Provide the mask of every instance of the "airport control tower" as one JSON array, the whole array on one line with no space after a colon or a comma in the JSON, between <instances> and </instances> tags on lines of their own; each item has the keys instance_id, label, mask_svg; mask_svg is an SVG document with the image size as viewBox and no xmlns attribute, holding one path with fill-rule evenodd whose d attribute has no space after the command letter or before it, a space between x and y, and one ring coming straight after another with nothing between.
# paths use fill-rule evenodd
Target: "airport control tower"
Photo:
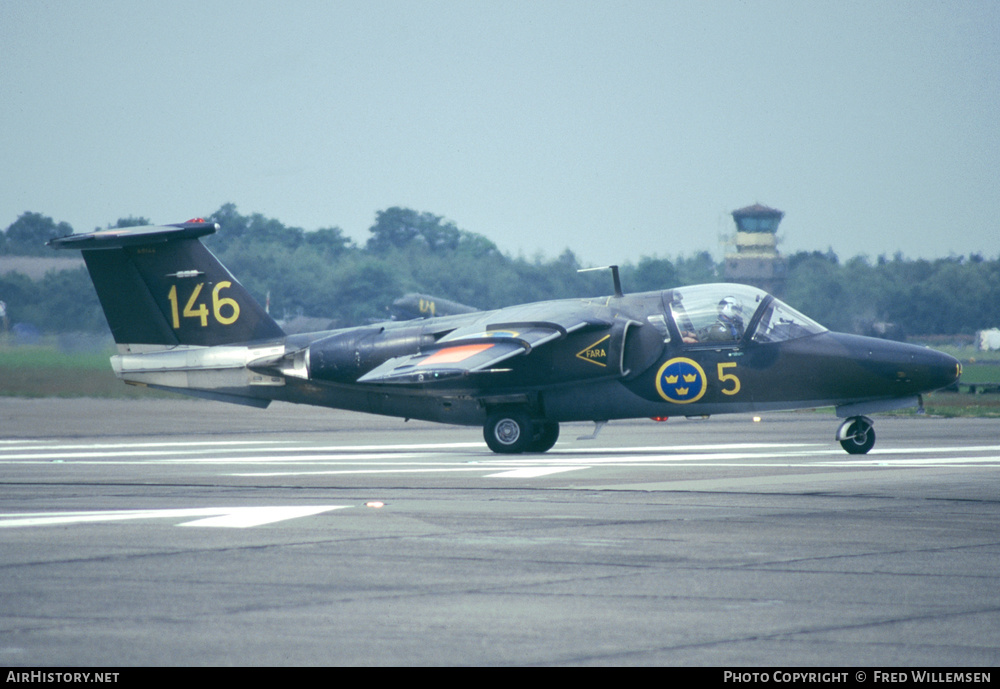
<instances>
[{"instance_id":1,"label":"airport control tower","mask_svg":"<svg viewBox=\"0 0 1000 689\"><path fill-rule=\"evenodd\" d=\"M733 211L732 215L737 227L735 239L735 253L730 252L726 253L724 276L727 281L755 286L779 297L783 296L787 270L786 262L779 254L776 247L776 232L784 212L758 204L750 206Z\"/></svg>"}]
</instances>

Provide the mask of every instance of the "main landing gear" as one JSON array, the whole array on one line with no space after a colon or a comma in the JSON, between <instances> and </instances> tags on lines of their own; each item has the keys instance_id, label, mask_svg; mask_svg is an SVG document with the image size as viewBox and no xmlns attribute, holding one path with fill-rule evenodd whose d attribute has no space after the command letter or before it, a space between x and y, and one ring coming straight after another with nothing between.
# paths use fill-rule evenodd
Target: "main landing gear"
<instances>
[{"instance_id":1,"label":"main landing gear","mask_svg":"<svg viewBox=\"0 0 1000 689\"><path fill-rule=\"evenodd\" d=\"M847 418L837 431L836 438L847 452L851 454L867 454L875 444L876 437L873 427L873 421L864 415Z\"/></svg>"},{"instance_id":2,"label":"main landing gear","mask_svg":"<svg viewBox=\"0 0 1000 689\"><path fill-rule=\"evenodd\" d=\"M497 410L490 414L484 427L484 439L491 450L496 453L509 454L528 452L545 452L553 447L559 436L559 426L557 422L533 419L527 411L519 408Z\"/></svg>"}]
</instances>

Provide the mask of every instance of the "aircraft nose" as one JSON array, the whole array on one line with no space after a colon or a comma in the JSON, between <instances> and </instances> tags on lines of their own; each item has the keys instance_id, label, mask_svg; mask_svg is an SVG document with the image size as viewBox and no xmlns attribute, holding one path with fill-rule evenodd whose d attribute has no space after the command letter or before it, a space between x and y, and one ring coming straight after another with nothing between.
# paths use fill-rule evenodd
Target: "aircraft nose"
<instances>
[{"instance_id":1,"label":"aircraft nose","mask_svg":"<svg viewBox=\"0 0 1000 689\"><path fill-rule=\"evenodd\" d=\"M888 383L897 395L915 395L929 392L950 386L957 381L961 373L961 363L950 355L926 347L884 340L840 335L841 340L850 344L859 361L884 384Z\"/></svg>"},{"instance_id":2,"label":"aircraft nose","mask_svg":"<svg viewBox=\"0 0 1000 689\"><path fill-rule=\"evenodd\" d=\"M919 348L918 351L911 351L908 364L901 366L896 375L899 380L908 382L921 392L928 392L945 388L955 383L961 375L961 363L955 358L947 354L928 348Z\"/></svg>"},{"instance_id":3,"label":"aircraft nose","mask_svg":"<svg viewBox=\"0 0 1000 689\"><path fill-rule=\"evenodd\" d=\"M960 361L954 357L935 350L931 350L936 356L936 361L931 365L932 369L932 378L935 378L940 384L933 388L935 390L950 386L959 380L962 372L962 367Z\"/></svg>"}]
</instances>

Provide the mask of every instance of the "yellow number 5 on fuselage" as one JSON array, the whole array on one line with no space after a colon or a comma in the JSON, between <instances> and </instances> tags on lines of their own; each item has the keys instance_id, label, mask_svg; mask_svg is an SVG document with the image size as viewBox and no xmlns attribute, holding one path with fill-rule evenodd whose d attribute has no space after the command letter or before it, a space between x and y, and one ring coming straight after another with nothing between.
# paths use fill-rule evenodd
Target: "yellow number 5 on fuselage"
<instances>
[{"instance_id":1,"label":"yellow number 5 on fuselage","mask_svg":"<svg viewBox=\"0 0 1000 689\"><path fill-rule=\"evenodd\" d=\"M721 391L723 394L731 396L737 394L741 388L741 383L738 377L733 373L726 373L724 369L737 367L737 362L728 362L724 363L718 363L717 368L718 378L721 383L725 384L730 381L734 384L731 388L722 387Z\"/></svg>"}]
</instances>

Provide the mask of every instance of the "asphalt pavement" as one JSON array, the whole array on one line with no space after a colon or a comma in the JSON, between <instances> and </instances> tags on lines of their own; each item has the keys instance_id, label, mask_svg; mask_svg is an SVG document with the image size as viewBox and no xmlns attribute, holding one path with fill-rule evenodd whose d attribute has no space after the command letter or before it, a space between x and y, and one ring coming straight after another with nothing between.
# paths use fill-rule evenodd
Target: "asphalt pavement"
<instances>
[{"instance_id":1,"label":"asphalt pavement","mask_svg":"<svg viewBox=\"0 0 1000 689\"><path fill-rule=\"evenodd\" d=\"M478 430L282 404L259 410L197 400L35 400L0 398L0 601L0 664L8 666L389 665L630 665L887 667L992 666L1000 662L1000 421L906 416L876 417L877 444L869 456L848 456L833 439L839 420L825 412L611 423L592 441L592 424L565 424L560 441L550 453L500 457L488 451Z\"/></svg>"}]
</instances>

